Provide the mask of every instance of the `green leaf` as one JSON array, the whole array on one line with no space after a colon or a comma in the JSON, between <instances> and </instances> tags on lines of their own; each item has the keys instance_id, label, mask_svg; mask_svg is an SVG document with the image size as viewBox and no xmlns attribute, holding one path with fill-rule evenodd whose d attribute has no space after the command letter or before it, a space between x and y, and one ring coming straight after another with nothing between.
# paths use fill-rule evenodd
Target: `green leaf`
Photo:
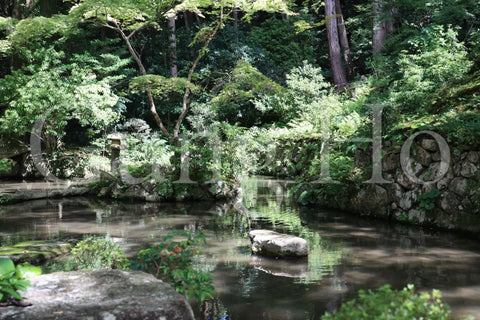
<instances>
[{"instance_id":1,"label":"green leaf","mask_svg":"<svg viewBox=\"0 0 480 320\"><path fill-rule=\"evenodd\" d=\"M36 266L34 266L26 262L21 264L17 265L16 269L16 273L19 278L22 278L27 279L37 275L41 275L41 268Z\"/></svg>"},{"instance_id":2,"label":"green leaf","mask_svg":"<svg viewBox=\"0 0 480 320\"><path fill-rule=\"evenodd\" d=\"M0 290L12 297L16 299L21 300L23 299L19 293L14 290L8 287L2 287Z\"/></svg>"},{"instance_id":3,"label":"green leaf","mask_svg":"<svg viewBox=\"0 0 480 320\"><path fill-rule=\"evenodd\" d=\"M14 272L15 274L15 268L14 264L12 260L8 258L0 258L0 278L10 277Z\"/></svg>"}]
</instances>

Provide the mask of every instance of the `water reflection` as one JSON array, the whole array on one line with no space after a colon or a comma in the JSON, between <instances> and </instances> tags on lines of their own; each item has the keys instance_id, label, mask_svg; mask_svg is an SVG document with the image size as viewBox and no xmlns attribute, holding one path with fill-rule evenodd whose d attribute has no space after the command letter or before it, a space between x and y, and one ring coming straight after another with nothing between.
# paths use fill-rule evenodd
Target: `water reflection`
<instances>
[{"instance_id":1,"label":"water reflection","mask_svg":"<svg viewBox=\"0 0 480 320\"><path fill-rule=\"evenodd\" d=\"M480 264L480 246L477 242L460 238L452 234L388 224L384 222L365 220L339 212L316 209L299 208L288 201L288 182L251 180L243 185L244 195L242 203L202 203L180 204L128 203L107 202L91 199L39 200L0 208L0 244L4 246L27 240L82 238L84 234L108 234L123 245L129 255L133 256L141 247L174 229L191 230L205 230L209 244L195 262L197 267L213 273L217 296L215 300L198 307L197 318L202 319L318 319L326 310L332 311L346 299L353 298L359 289L374 288L387 283L398 289L411 282L421 289L439 288L444 292L445 300L452 305L455 316L473 315L480 318L480 277L477 271ZM284 261L251 256L247 232L255 228L265 228L301 236L308 240L311 252L308 260Z\"/></svg>"}]
</instances>

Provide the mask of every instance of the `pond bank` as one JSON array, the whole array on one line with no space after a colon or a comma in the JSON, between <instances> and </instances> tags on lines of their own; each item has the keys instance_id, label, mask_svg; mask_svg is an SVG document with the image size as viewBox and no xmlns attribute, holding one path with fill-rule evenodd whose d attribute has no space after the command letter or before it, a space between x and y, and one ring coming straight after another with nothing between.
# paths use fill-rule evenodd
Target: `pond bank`
<instances>
[{"instance_id":1,"label":"pond bank","mask_svg":"<svg viewBox=\"0 0 480 320\"><path fill-rule=\"evenodd\" d=\"M137 271L125 271L101 269L88 271L60 272L37 276L30 279L32 285L24 295L26 300L33 305L25 308L13 307L5 307L0 314L0 319L37 319L41 320L50 319L142 319L194 320L194 316L191 307L183 296L176 292L174 288L168 284L156 279L152 275Z\"/></svg>"},{"instance_id":2,"label":"pond bank","mask_svg":"<svg viewBox=\"0 0 480 320\"><path fill-rule=\"evenodd\" d=\"M143 179L134 183L125 182L120 178L105 172L99 178L75 180L76 181L64 180L57 182L42 181L30 182L6 182L0 183L0 204L8 204L31 200L61 198L92 195L101 198L108 198L122 200L131 200L151 202L176 201L193 201L204 200L209 201L233 199L238 195L238 187L234 184L220 181L211 184L205 185L198 183L180 183L176 184L167 180L159 181Z\"/></svg>"},{"instance_id":3,"label":"pond bank","mask_svg":"<svg viewBox=\"0 0 480 320\"><path fill-rule=\"evenodd\" d=\"M375 184L364 183L354 188L349 188L346 194L331 195L323 194L316 199L316 205L344 210L357 214L392 220L401 222L464 232L478 236L480 229L480 182L479 178L480 152L471 150L452 154L450 164L442 177L441 170L441 157L434 140L425 138L419 140L417 145L414 145L412 157L407 165L413 174L411 178L405 174L400 162L400 150L390 152L383 157L382 166L382 176L389 183ZM356 153L355 161L358 167L366 166L372 158L365 153Z\"/></svg>"}]
</instances>

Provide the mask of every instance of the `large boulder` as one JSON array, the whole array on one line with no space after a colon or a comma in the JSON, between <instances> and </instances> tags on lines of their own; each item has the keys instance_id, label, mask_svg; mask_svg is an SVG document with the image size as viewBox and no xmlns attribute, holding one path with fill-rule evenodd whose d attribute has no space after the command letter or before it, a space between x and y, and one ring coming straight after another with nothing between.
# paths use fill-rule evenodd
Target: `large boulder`
<instances>
[{"instance_id":1,"label":"large boulder","mask_svg":"<svg viewBox=\"0 0 480 320\"><path fill-rule=\"evenodd\" d=\"M0 319L66 319L118 320L127 319L134 320L138 319L179 320L193 320L194 316L190 306L186 300L169 285L153 277L152 275L137 271L103 270L68 272L60 272L33 277L31 281L32 285L23 296L33 305L25 308L15 307L9 307L0 309Z\"/></svg>"},{"instance_id":2,"label":"large boulder","mask_svg":"<svg viewBox=\"0 0 480 320\"><path fill-rule=\"evenodd\" d=\"M256 254L275 257L304 257L308 255L308 244L306 240L302 238L290 235L282 234L268 230L253 230L249 232L249 236L252 243L252 252Z\"/></svg>"}]
</instances>

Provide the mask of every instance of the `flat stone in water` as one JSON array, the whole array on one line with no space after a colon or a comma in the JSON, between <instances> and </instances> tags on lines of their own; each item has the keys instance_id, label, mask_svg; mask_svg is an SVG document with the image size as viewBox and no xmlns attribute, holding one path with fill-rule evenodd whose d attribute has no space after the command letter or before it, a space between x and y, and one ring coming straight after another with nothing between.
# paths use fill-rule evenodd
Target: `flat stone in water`
<instances>
[{"instance_id":1,"label":"flat stone in water","mask_svg":"<svg viewBox=\"0 0 480 320\"><path fill-rule=\"evenodd\" d=\"M38 264L70 252L72 245L65 242L31 241L26 241L10 246L0 247L0 257L10 258L16 263L28 262L32 264Z\"/></svg>"},{"instance_id":2,"label":"flat stone in water","mask_svg":"<svg viewBox=\"0 0 480 320\"><path fill-rule=\"evenodd\" d=\"M138 320L154 319L159 320L193 320L194 316L190 306L183 296L176 292L174 288L149 274L137 271L126 271L102 269L90 271L60 272L43 275L31 278L32 286L23 295L32 306L23 308L19 307L8 307L0 309L0 319L36 319L40 320L51 319L90 319L121 320L125 319Z\"/></svg>"},{"instance_id":3,"label":"flat stone in water","mask_svg":"<svg viewBox=\"0 0 480 320\"><path fill-rule=\"evenodd\" d=\"M302 238L290 235L283 234L268 230L253 230L249 232L249 236L252 243L252 252L256 254L277 257L303 257L308 255L308 244L306 240Z\"/></svg>"}]
</instances>

